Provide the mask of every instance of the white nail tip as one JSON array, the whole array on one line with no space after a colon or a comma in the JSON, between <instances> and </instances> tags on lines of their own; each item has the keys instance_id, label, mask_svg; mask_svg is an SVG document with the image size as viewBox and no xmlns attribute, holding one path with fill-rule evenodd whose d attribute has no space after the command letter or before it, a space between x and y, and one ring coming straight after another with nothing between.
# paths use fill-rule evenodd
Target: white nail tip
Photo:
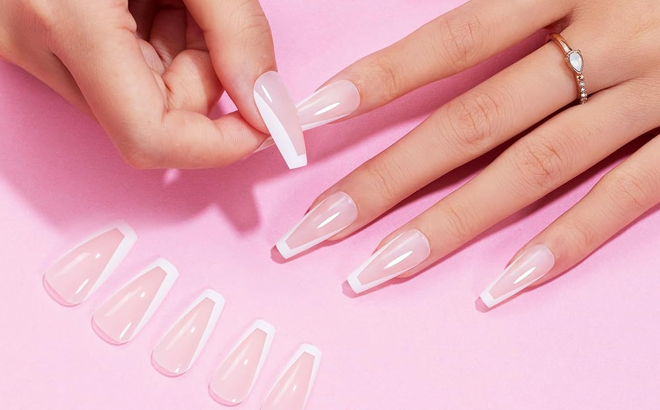
<instances>
[{"instance_id":1,"label":"white nail tip","mask_svg":"<svg viewBox=\"0 0 660 410\"><path fill-rule=\"evenodd\" d=\"M268 103L255 91L254 96L255 102L260 113L269 130L274 141L281 153L287 165L291 169L296 169L307 165L307 154L298 155L292 141L290 136L277 116L270 107Z\"/></svg>"}]
</instances>

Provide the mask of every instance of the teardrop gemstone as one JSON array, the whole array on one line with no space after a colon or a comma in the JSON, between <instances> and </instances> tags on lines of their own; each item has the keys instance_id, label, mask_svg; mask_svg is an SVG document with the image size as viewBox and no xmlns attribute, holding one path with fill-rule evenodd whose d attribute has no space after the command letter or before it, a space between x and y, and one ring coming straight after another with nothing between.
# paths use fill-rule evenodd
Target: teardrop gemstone
<instances>
[{"instance_id":1,"label":"teardrop gemstone","mask_svg":"<svg viewBox=\"0 0 660 410\"><path fill-rule=\"evenodd\" d=\"M571 66L577 73L581 73L583 68L583 60L581 54L577 51L571 51L568 55L568 61Z\"/></svg>"}]
</instances>

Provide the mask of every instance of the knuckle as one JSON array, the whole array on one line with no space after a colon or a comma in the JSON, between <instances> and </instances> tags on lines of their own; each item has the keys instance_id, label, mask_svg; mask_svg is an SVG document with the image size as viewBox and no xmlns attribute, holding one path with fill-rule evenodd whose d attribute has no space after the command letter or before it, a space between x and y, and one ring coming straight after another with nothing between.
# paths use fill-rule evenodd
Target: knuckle
<instances>
[{"instance_id":1,"label":"knuckle","mask_svg":"<svg viewBox=\"0 0 660 410\"><path fill-rule=\"evenodd\" d=\"M609 192L614 204L621 208L621 212L627 212L630 208L637 209L644 209L654 203L654 199L658 194L658 182L646 171L639 169L629 168L614 169L603 178L604 186Z\"/></svg>"},{"instance_id":2,"label":"knuckle","mask_svg":"<svg viewBox=\"0 0 660 410\"><path fill-rule=\"evenodd\" d=\"M395 165L381 161L372 161L365 165L364 169L368 183L369 190L376 193L379 200L386 204L390 204L394 202L398 202L400 187L399 179L402 176Z\"/></svg>"},{"instance_id":3,"label":"knuckle","mask_svg":"<svg viewBox=\"0 0 660 410\"><path fill-rule=\"evenodd\" d=\"M554 144L548 140L537 136L534 142L524 143L514 147L514 160L517 167L519 180L524 184L523 190L531 186L544 192L555 188L561 182L563 175L563 166L565 161Z\"/></svg>"},{"instance_id":4,"label":"knuckle","mask_svg":"<svg viewBox=\"0 0 660 410\"><path fill-rule=\"evenodd\" d=\"M459 243L463 243L468 241L476 234L476 219L468 212L466 207L461 206L454 203L450 200L444 200L438 203L438 207L444 218L446 231L451 237Z\"/></svg>"},{"instance_id":5,"label":"knuckle","mask_svg":"<svg viewBox=\"0 0 660 410\"><path fill-rule=\"evenodd\" d=\"M461 96L451 101L447 106L447 123L454 137L456 143L461 151L467 149L481 152L488 143L489 138L495 130L496 126L496 119L500 117L501 103L497 98L485 93L479 95L466 97Z\"/></svg>"},{"instance_id":6,"label":"knuckle","mask_svg":"<svg viewBox=\"0 0 660 410\"><path fill-rule=\"evenodd\" d=\"M476 15L463 11L456 11L445 18L439 18L437 27L439 31L440 44L448 62L453 63L457 70L462 70L468 67L479 53L483 43L483 35L484 29L482 23Z\"/></svg>"},{"instance_id":7,"label":"knuckle","mask_svg":"<svg viewBox=\"0 0 660 410\"><path fill-rule=\"evenodd\" d=\"M593 248L597 243L598 235L594 227L577 218L572 218L572 220L565 222L563 228L566 235L566 239L565 243L570 244L567 248L567 252L583 252L584 250Z\"/></svg>"},{"instance_id":8,"label":"knuckle","mask_svg":"<svg viewBox=\"0 0 660 410\"><path fill-rule=\"evenodd\" d=\"M393 59L389 58L375 58L368 64L367 71L369 73L371 83L378 86L381 94L381 98L385 101L392 101L398 97L401 89L400 83L401 69Z\"/></svg>"},{"instance_id":9,"label":"knuckle","mask_svg":"<svg viewBox=\"0 0 660 410\"><path fill-rule=\"evenodd\" d=\"M141 170L157 168L159 164L159 155L154 149L154 145L146 142L147 140L143 138L125 138L119 142L114 142L119 151L124 162L133 168Z\"/></svg>"}]
</instances>

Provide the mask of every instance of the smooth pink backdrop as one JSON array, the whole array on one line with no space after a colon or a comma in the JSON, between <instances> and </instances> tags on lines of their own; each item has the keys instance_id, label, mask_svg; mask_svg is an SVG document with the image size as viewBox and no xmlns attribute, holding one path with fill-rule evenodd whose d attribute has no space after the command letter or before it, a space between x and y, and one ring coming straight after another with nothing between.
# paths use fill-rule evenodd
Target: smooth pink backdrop
<instances>
[{"instance_id":1,"label":"smooth pink backdrop","mask_svg":"<svg viewBox=\"0 0 660 410\"><path fill-rule=\"evenodd\" d=\"M656 409L660 407L660 303L660 215L653 211L566 276L485 314L477 310L474 302L481 290L494 278L518 248L581 197L606 169L635 148L635 144L546 199L501 223L440 264L415 279L356 298L346 295L342 283L351 270L370 254L382 237L464 182L486 163L482 160L454 172L367 229L342 242L282 264L271 259L271 246L302 214L321 191L410 130L433 109L543 44L538 36L466 73L428 87L362 118L307 132L310 166L290 172L275 149L224 169L200 171L135 171L124 165L102 130L34 78L7 63L0 63L0 238L2 272L0 290L0 408L65 410L146 409L220 409L207 393L207 382L224 356L255 318L265 318L278 328L272 352L250 398L239 409L256 409L284 364L302 341L316 344L325 352L317 383L308 404L308 410L495 409ZM339 1L263 0L273 28L280 70L295 99L300 99L345 65L402 37L426 21L458 5L462 1L390 0ZM47 296L40 282L45 268L78 240L117 218L126 220L138 231L138 243L115 274L88 301L76 308L62 308ZM89 323L94 310L117 288L159 255L177 265L181 275L170 296L135 340L121 347L107 345L94 334ZM217 329L195 367L178 379L165 378L151 367L150 350L182 309L207 286L223 293L228 302Z\"/></svg>"}]
</instances>

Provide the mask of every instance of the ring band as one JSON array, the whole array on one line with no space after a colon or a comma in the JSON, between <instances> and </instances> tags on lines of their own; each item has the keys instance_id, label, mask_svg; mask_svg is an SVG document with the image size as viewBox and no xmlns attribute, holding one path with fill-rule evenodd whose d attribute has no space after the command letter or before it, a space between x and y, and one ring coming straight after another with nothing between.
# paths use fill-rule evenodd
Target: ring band
<instances>
[{"instance_id":1,"label":"ring band","mask_svg":"<svg viewBox=\"0 0 660 410\"><path fill-rule=\"evenodd\" d=\"M578 99L581 105L587 102L588 98L583 72L584 61L580 50L574 50L569 46L564 38L560 34L554 33L548 36L547 41L548 42L552 41L558 45L565 54L565 59L567 64L575 74L576 81L578 92Z\"/></svg>"}]
</instances>

